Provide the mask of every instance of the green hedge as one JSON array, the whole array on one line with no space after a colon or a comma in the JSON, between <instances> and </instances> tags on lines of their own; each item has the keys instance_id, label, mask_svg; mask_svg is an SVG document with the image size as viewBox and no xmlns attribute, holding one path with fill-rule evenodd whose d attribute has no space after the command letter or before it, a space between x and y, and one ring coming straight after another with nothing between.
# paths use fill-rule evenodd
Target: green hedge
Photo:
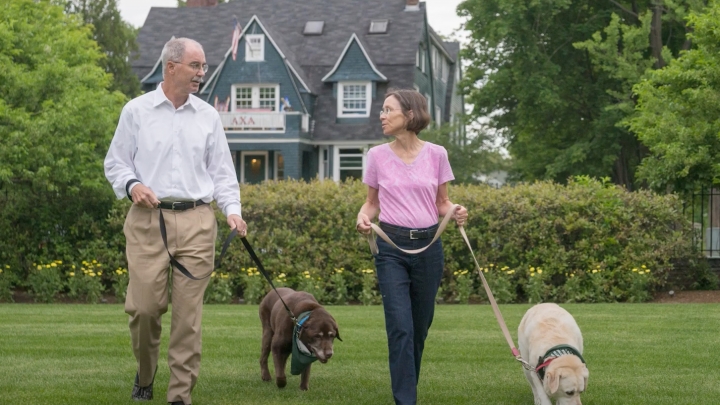
<instances>
[{"instance_id":1,"label":"green hedge","mask_svg":"<svg viewBox=\"0 0 720 405\"><path fill-rule=\"evenodd\" d=\"M565 186L548 182L497 189L474 185L450 187L450 199L469 208L469 220L466 230L487 279L498 302L585 302L648 301L655 290L668 287L668 275L676 261L681 261L700 287L713 288L717 286L704 260L692 245L691 227L682 214L681 205L674 195L662 196L644 191L631 193L601 181L579 178ZM366 187L358 181L345 183L286 181L242 186L243 215L249 225L249 240L278 285L290 286L312 292L324 303L379 303L373 261L366 242L354 229L356 214L366 195ZM70 292L96 302L96 280L100 279L108 292L112 289L121 298L127 281L122 228L128 201L114 202L106 221L96 225L105 235L85 242L75 258L45 257L43 262L5 264L5 272L0 274L0 300L7 297L2 288L25 288L38 300L52 300L53 294ZM206 302L230 302L241 296L247 303L256 303L269 288L239 241L234 241L206 294ZM457 229L451 225L443 237L446 266L438 302L480 302L487 301L470 255ZM228 230L224 217L217 214L221 224L217 247L218 253ZM38 277L38 272L57 272L54 276ZM46 285L60 282L53 290Z\"/></svg>"}]
</instances>

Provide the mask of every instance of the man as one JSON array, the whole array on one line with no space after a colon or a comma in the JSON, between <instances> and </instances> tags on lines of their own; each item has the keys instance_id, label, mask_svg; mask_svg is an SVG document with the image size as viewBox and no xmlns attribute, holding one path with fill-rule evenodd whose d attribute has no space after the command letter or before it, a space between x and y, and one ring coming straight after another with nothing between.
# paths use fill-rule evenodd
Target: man
<instances>
[{"instance_id":1,"label":"man","mask_svg":"<svg viewBox=\"0 0 720 405\"><path fill-rule=\"evenodd\" d=\"M171 405L191 405L191 392L197 381L201 354L201 322L203 297L210 275L213 270L217 224L210 202L214 200L225 215L231 229L237 228L241 236L246 236L247 226L241 217L240 195L236 174L219 115L210 105L191 94L197 92L207 69L206 59L200 43L186 38L174 38L166 43L162 51L163 75L164 80L156 90L133 99L124 107L104 164L106 176L119 199L126 196L134 202L125 221L126 250L130 278L125 305L137 367L132 399L139 401L151 400L153 396L153 383L157 365L161 331L161 316L168 310L168 276L172 272L172 313L168 360L171 374L166 398ZM168 252L199 281L186 277L176 268L169 272L170 258ZM166 228L167 250L160 231L160 215L162 211Z\"/></svg>"}]
</instances>

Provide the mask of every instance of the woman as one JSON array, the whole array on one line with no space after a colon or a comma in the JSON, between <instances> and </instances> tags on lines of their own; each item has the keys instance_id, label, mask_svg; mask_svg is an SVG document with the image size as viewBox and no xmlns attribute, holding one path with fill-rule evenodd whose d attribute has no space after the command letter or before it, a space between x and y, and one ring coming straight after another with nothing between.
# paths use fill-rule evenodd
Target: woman
<instances>
[{"instance_id":1,"label":"woman","mask_svg":"<svg viewBox=\"0 0 720 405\"><path fill-rule=\"evenodd\" d=\"M367 155L367 167L363 182L368 185L368 196L357 217L356 230L365 236L371 232L371 221L379 212L380 228L402 249L415 249L424 247L433 239L438 226L438 216L453 215L450 211L453 205L448 196L447 182L454 179L446 151L443 147L419 139L418 135L430 122L426 99L414 90L391 90L386 94L380 118L384 135L395 137L394 141L371 148ZM375 257L375 265L384 307L389 353L389 364L394 398L397 405L415 404L424 342L433 319L435 300L445 262L440 238L428 249L418 255L409 255L394 248L378 237L379 252ZM454 214L457 225L463 225L467 218L467 209L459 206Z\"/></svg>"}]
</instances>

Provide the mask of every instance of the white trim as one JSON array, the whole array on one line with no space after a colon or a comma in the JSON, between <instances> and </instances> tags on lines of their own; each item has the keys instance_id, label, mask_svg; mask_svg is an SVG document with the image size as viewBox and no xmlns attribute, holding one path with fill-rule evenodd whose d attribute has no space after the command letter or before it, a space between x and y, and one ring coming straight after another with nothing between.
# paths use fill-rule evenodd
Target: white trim
<instances>
[{"instance_id":1,"label":"white trim","mask_svg":"<svg viewBox=\"0 0 720 405\"><path fill-rule=\"evenodd\" d=\"M361 159L361 171L364 176L366 166L367 144L360 144L356 142L348 145L333 145L333 174L332 178L335 182L340 181L340 149L360 149L362 154ZM343 156L357 156L357 154L349 154Z\"/></svg>"},{"instance_id":2,"label":"white trim","mask_svg":"<svg viewBox=\"0 0 720 405\"><path fill-rule=\"evenodd\" d=\"M245 62L264 62L265 50L264 44L265 42L265 34L246 34L245 37ZM255 39L259 39L259 55L257 56L250 57L251 44L250 41Z\"/></svg>"},{"instance_id":3,"label":"white trim","mask_svg":"<svg viewBox=\"0 0 720 405\"><path fill-rule=\"evenodd\" d=\"M273 174L273 178L274 180L278 180L278 173L279 157L282 156L283 158L283 180L285 179L284 156L279 151L275 151L274 156Z\"/></svg>"},{"instance_id":4,"label":"white trim","mask_svg":"<svg viewBox=\"0 0 720 405\"><path fill-rule=\"evenodd\" d=\"M331 70L321 81L325 82L336 71L343 59L351 44L354 39L358 44L366 59L370 65L373 71L383 79L381 80L387 81L387 78L380 72L376 68L356 34L354 32L346 45L340 56Z\"/></svg>"},{"instance_id":5,"label":"white trim","mask_svg":"<svg viewBox=\"0 0 720 405\"><path fill-rule=\"evenodd\" d=\"M245 155L265 155L265 165L264 169L265 173L265 181L269 180L268 175L268 151L241 151L240 156L241 154L240 163L240 183L245 184L244 180L245 180L244 166L245 162Z\"/></svg>"},{"instance_id":6,"label":"white trim","mask_svg":"<svg viewBox=\"0 0 720 405\"><path fill-rule=\"evenodd\" d=\"M371 82L353 81L349 81L345 82L338 82L337 87L337 118L366 118L370 116L372 97L372 89ZM362 114L357 114L343 113L343 100L344 102L343 91L345 86L361 86L364 85L366 90L365 100L366 104L366 112Z\"/></svg>"},{"instance_id":7,"label":"white trim","mask_svg":"<svg viewBox=\"0 0 720 405\"><path fill-rule=\"evenodd\" d=\"M276 138L272 139L266 138L241 138L237 139L227 139L228 144L235 144L250 143L254 144L258 143L279 144L293 144L300 143L315 146L339 146L345 148L355 147L357 145L362 145L362 147L370 147L378 144L378 140L354 141L334 141L330 140L326 141L313 141L308 139L298 138ZM248 135L248 132L239 131L224 131L228 134Z\"/></svg>"},{"instance_id":8,"label":"white trim","mask_svg":"<svg viewBox=\"0 0 720 405\"><path fill-rule=\"evenodd\" d=\"M430 35L431 40L433 41L442 52L449 60L454 61L447 50L445 49L444 44L441 43L434 35Z\"/></svg>"},{"instance_id":9,"label":"white trim","mask_svg":"<svg viewBox=\"0 0 720 405\"><path fill-rule=\"evenodd\" d=\"M318 154L318 176L319 180L324 180L324 179L329 177L327 172L326 174L325 172L324 161L324 154L326 153L330 154L330 148L326 146L320 146L318 149L319 153ZM328 160L328 164L329 166L329 162Z\"/></svg>"},{"instance_id":10,"label":"white trim","mask_svg":"<svg viewBox=\"0 0 720 405\"><path fill-rule=\"evenodd\" d=\"M150 72L144 77L140 80L140 83L142 83L147 79L154 73L157 68L158 64L161 64L162 62L162 57L160 57L156 62Z\"/></svg>"},{"instance_id":11,"label":"white trim","mask_svg":"<svg viewBox=\"0 0 720 405\"><path fill-rule=\"evenodd\" d=\"M259 95L259 88L269 88L271 87L275 89L275 107L274 112L279 113L279 84L263 83L237 83L231 85L231 107L230 112L236 112L236 92L238 88L251 88L251 108L254 109L260 108L259 105L260 100Z\"/></svg>"}]
</instances>

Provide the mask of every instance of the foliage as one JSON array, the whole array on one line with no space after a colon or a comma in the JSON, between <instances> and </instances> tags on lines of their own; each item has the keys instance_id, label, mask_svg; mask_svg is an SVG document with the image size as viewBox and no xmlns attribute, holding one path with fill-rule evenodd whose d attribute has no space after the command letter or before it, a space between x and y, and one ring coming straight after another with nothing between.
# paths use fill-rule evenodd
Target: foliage
<instances>
[{"instance_id":1,"label":"foliage","mask_svg":"<svg viewBox=\"0 0 720 405\"><path fill-rule=\"evenodd\" d=\"M26 284L31 294L36 302L49 303L54 302L55 298L65 288L65 283L62 279L61 272L62 261L52 261L54 262L43 264L34 264L35 268L30 271L26 281Z\"/></svg>"},{"instance_id":2,"label":"foliage","mask_svg":"<svg viewBox=\"0 0 720 405\"><path fill-rule=\"evenodd\" d=\"M120 91L129 97L134 97L140 94L140 82L137 76L132 70L130 60L137 57L139 49L136 42L137 30L122 19L118 9L117 0L67 0L65 8L68 13L78 14L85 24L92 25L93 38L106 56L99 61L100 66L107 72L113 75L111 89Z\"/></svg>"},{"instance_id":3,"label":"foliage","mask_svg":"<svg viewBox=\"0 0 720 405\"><path fill-rule=\"evenodd\" d=\"M97 65L103 56L92 38L91 31L74 16L65 15L62 8L47 1L17 0L2 0L0 20L0 144L0 222L0 260L16 268L31 269L30 263L59 259L69 262L77 251L103 235L98 227L106 218L113 196L104 177L102 163L125 98L121 93L108 91L112 78Z\"/></svg>"},{"instance_id":4,"label":"foliage","mask_svg":"<svg viewBox=\"0 0 720 405\"><path fill-rule=\"evenodd\" d=\"M458 8L459 15L468 19L464 26L470 33L470 44L462 52L463 59L470 62L461 85L473 109L470 120L488 120L486 132L503 138L512 157L514 176L524 180L549 179L562 182L575 175L607 177L631 190L635 188L634 170L648 150L621 124L633 109L632 87L650 67L660 67L687 46L685 16L688 11L704 7L700 0L660 1L635 1L626 5L621 1L582 0L578 1L556 0L529 2L522 0L465 0Z\"/></svg>"},{"instance_id":5,"label":"foliage","mask_svg":"<svg viewBox=\"0 0 720 405\"><path fill-rule=\"evenodd\" d=\"M462 304L469 304L470 297L473 292L473 285L472 274L467 270L460 270L454 272L455 282L456 286L455 289L457 293L456 301Z\"/></svg>"},{"instance_id":6,"label":"foliage","mask_svg":"<svg viewBox=\"0 0 720 405\"><path fill-rule=\"evenodd\" d=\"M112 289L116 298L118 302L124 303L126 299L127 295L127 289L129 281L128 269L119 267L113 272L111 274Z\"/></svg>"},{"instance_id":7,"label":"foliage","mask_svg":"<svg viewBox=\"0 0 720 405\"><path fill-rule=\"evenodd\" d=\"M231 303L234 296L234 292L232 286L233 282L230 274L226 273L216 272L214 271L211 275L208 285L205 291L203 302L207 304L226 304Z\"/></svg>"},{"instance_id":8,"label":"foliage","mask_svg":"<svg viewBox=\"0 0 720 405\"><path fill-rule=\"evenodd\" d=\"M0 302L14 302L13 293L13 288L16 282L15 276L11 269L9 265L0 266Z\"/></svg>"},{"instance_id":9,"label":"foliage","mask_svg":"<svg viewBox=\"0 0 720 405\"><path fill-rule=\"evenodd\" d=\"M377 279L375 275L375 271L371 269L362 269L361 283L362 287L359 298L360 302L364 305L369 305L378 304L380 301L379 295L377 289Z\"/></svg>"},{"instance_id":10,"label":"foliage","mask_svg":"<svg viewBox=\"0 0 720 405\"><path fill-rule=\"evenodd\" d=\"M443 146L448 152L449 161L455 177L454 184L471 184L478 183L481 175L497 171L506 171L509 167L509 160L503 157L499 150L491 145L488 138L481 133L467 140L458 140L456 135L456 128L449 125L444 125L438 128L434 127L428 128L420 133L420 138L427 141Z\"/></svg>"},{"instance_id":11,"label":"foliage","mask_svg":"<svg viewBox=\"0 0 720 405\"><path fill-rule=\"evenodd\" d=\"M345 281L344 269L340 268L336 268L330 278L330 285L332 286L332 290L331 294L333 304L338 305L344 305L348 303L349 296L348 295L348 286L346 280Z\"/></svg>"},{"instance_id":12,"label":"foliage","mask_svg":"<svg viewBox=\"0 0 720 405\"><path fill-rule=\"evenodd\" d=\"M83 261L79 271L71 271L67 273L67 282L68 292L67 296L74 299L83 298L89 303L95 304L99 303L105 290L101 278L103 274L102 268L102 264L96 260L89 261ZM74 264L71 269L75 270Z\"/></svg>"},{"instance_id":13,"label":"foliage","mask_svg":"<svg viewBox=\"0 0 720 405\"><path fill-rule=\"evenodd\" d=\"M686 52L663 69L652 72L634 88L638 98L637 114L629 120L629 126L648 147L654 155L642 162L638 175L652 187L659 190L691 191L710 184L720 184L720 140L717 135L720 131L720 49L720 4L715 2L702 13L693 14L688 18L692 31L690 35L695 48Z\"/></svg>"},{"instance_id":14,"label":"foliage","mask_svg":"<svg viewBox=\"0 0 720 405\"><path fill-rule=\"evenodd\" d=\"M266 292L266 287L265 289L266 280L261 275L257 268L251 267L246 269L242 267L240 275L241 283L243 287L243 291L242 293L245 304L259 304Z\"/></svg>"}]
</instances>

